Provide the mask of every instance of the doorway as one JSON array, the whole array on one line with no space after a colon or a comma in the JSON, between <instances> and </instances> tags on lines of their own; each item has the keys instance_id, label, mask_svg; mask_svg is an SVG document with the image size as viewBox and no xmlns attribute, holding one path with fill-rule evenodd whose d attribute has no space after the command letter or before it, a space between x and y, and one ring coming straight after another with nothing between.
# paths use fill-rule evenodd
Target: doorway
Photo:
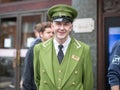
<instances>
[{"instance_id":1,"label":"doorway","mask_svg":"<svg viewBox=\"0 0 120 90\"><path fill-rule=\"evenodd\" d=\"M43 20L43 15L42 13L30 14L26 13L28 14L23 14L9 17L9 16L1 18L0 33L0 90L21 90L20 83L21 80L24 67L24 59L28 49L30 46L32 42L35 38L33 30L35 25L36 24L46 20L44 15L44 19Z\"/></svg>"}]
</instances>

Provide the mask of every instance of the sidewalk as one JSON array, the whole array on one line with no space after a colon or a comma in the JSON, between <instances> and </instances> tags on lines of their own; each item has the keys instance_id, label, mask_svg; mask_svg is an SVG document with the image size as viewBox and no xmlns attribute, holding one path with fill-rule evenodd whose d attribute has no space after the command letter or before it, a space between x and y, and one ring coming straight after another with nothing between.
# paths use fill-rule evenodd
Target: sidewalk
<instances>
[{"instance_id":1,"label":"sidewalk","mask_svg":"<svg viewBox=\"0 0 120 90\"><path fill-rule=\"evenodd\" d=\"M0 90L13 90L15 89L8 86L11 84L11 78L3 77L1 77L0 80Z\"/></svg>"}]
</instances>

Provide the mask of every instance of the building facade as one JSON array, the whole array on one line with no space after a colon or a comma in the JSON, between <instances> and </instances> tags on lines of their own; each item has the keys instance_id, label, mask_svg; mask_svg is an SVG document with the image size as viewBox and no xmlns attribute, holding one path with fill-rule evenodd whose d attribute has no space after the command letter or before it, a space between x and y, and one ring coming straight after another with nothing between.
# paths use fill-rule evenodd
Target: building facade
<instances>
[{"instance_id":1,"label":"building facade","mask_svg":"<svg viewBox=\"0 0 120 90\"><path fill-rule=\"evenodd\" d=\"M111 34L109 33L111 29L108 28L113 27L120 27L120 24L116 22L120 22L120 1L118 0L1 0L0 3L0 89L10 90L9 85L14 80L15 90L20 90L20 89L19 85L24 65L24 59L26 52L35 36L34 37L33 29L35 24L41 22L46 21L48 20L47 13L48 8L56 4L66 4L71 5L75 8L76 8L78 12L78 16L76 20L78 20L78 24L82 25L81 27L77 28L79 30L75 31L74 30L71 34L79 40L83 41L90 45L93 63L94 77L94 82L95 82L94 86L94 90L110 90L110 86L108 85L107 78L107 69L109 65L109 49L112 47L110 43L111 41L110 36ZM90 29L92 30L84 31L86 30L87 30L86 27ZM83 24L81 24L81 20L83 20ZM89 28L89 25L93 25L91 26ZM83 31L79 31L82 29ZM85 27L83 26L86 25Z\"/></svg>"}]
</instances>

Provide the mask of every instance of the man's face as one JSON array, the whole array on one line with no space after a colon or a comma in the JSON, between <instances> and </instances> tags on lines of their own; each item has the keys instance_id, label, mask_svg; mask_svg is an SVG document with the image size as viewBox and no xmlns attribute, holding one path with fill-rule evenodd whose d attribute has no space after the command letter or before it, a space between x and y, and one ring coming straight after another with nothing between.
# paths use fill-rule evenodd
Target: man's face
<instances>
[{"instance_id":1,"label":"man's face","mask_svg":"<svg viewBox=\"0 0 120 90\"><path fill-rule=\"evenodd\" d=\"M61 22L55 21L52 23L52 28L54 31L54 35L57 41L59 42L60 41L64 42L67 38L72 29L72 23L70 22L63 22L65 21Z\"/></svg>"},{"instance_id":2,"label":"man's face","mask_svg":"<svg viewBox=\"0 0 120 90\"><path fill-rule=\"evenodd\" d=\"M53 29L49 28L45 28L44 32L42 32L41 31L40 36L43 42L44 41L45 41L53 37L54 33Z\"/></svg>"}]
</instances>

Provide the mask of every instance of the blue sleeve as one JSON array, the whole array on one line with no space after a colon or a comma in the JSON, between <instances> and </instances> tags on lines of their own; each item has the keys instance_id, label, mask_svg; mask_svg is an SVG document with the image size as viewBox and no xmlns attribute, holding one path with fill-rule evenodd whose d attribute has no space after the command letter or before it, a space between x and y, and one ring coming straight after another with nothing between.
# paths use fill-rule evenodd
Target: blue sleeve
<instances>
[{"instance_id":1,"label":"blue sleeve","mask_svg":"<svg viewBox=\"0 0 120 90\"><path fill-rule=\"evenodd\" d=\"M120 43L119 43L115 44L115 46L113 48L112 52L110 56L110 64L108 70L108 75L107 75L108 77L108 81L111 86L118 85L120 85Z\"/></svg>"}]
</instances>

